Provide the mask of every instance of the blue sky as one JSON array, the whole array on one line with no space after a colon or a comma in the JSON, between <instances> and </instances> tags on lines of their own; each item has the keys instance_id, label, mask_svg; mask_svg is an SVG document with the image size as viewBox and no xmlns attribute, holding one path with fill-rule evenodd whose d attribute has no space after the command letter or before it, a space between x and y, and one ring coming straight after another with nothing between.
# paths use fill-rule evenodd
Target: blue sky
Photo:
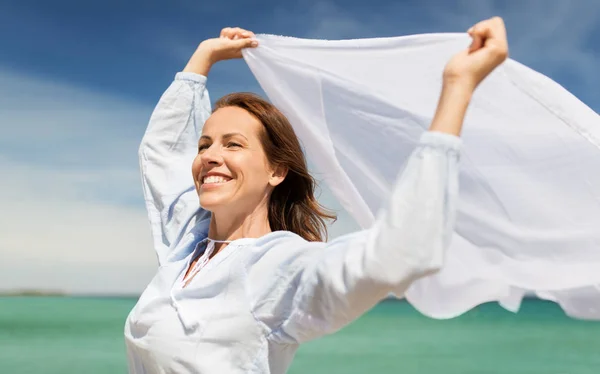
<instances>
[{"instance_id":1,"label":"blue sky","mask_svg":"<svg viewBox=\"0 0 600 374\"><path fill-rule=\"evenodd\" d=\"M479 20L498 14L506 19L512 58L556 80L596 111L600 109L600 4L597 0L449 1L246 1L210 2L202 0L54 1L4 1L0 3L0 165L2 171L0 204L6 209L0 220L0 287L61 289L73 292L139 292L152 274L155 267L139 184L136 149L154 104L201 40L218 35L221 27L238 25L259 33L330 39L394 36L430 32L461 32ZM209 87L213 99L232 91L261 91L242 60L218 64L210 74ZM343 214L335 232L350 231L354 226ZM325 192L324 201L335 206Z\"/></svg>"}]
</instances>

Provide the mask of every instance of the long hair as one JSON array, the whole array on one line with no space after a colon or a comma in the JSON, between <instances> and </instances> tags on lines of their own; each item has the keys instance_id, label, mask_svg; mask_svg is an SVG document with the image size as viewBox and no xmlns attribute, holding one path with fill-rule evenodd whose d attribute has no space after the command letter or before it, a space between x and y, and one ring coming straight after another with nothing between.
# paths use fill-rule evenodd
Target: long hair
<instances>
[{"instance_id":1,"label":"long hair","mask_svg":"<svg viewBox=\"0 0 600 374\"><path fill-rule=\"evenodd\" d=\"M223 97L217 101L213 111L226 107L238 107L245 110L257 118L264 126L259 136L268 161L273 166L281 166L286 167L288 171L284 181L275 187L272 191L268 205L268 217L271 230L285 230L293 232L309 241L323 241L327 239L327 231L326 220L336 220L336 215L319 204L314 195L316 184L315 179L309 174L305 157L298 139L289 121L276 107L259 96L251 93L233 93Z\"/></svg>"}]
</instances>

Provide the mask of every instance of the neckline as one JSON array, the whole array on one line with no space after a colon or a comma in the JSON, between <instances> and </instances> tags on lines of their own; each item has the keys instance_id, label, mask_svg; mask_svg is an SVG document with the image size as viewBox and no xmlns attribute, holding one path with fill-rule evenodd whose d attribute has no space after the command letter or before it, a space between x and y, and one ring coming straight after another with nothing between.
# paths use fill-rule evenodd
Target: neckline
<instances>
[{"instance_id":1,"label":"neckline","mask_svg":"<svg viewBox=\"0 0 600 374\"><path fill-rule=\"evenodd\" d=\"M203 250L198 254L198 258L203 257L209 245L207 237L197 244L193 252L189 256L183 268L176 281L177 288L181 291L188 289L190 285L192 285L195 279L200 273L205 272L211 268L216 266L227 258L232 252L233 254L235 248L239 246L238 242L237 244L232 246L231 243L238 241L239 239L228 243L226 247L217 253L191 278L187 280L187 286L185 283L186 274L190 268L191 264L196 256L193 256L198 252L198 248L201 244L205 246Z\"/></svg>"},{"instance_id":2,"label":"neckline","mask_svg":"<svg viewBox=\"0 0 600 374\"><path fill-rule=\"evenodd\" d=\"M225 244L229 244L233 242L233 240L218 240L207 237L206 239L209 243L210 242L221 244L223 243Z\"/></svg>"}]
</instances>

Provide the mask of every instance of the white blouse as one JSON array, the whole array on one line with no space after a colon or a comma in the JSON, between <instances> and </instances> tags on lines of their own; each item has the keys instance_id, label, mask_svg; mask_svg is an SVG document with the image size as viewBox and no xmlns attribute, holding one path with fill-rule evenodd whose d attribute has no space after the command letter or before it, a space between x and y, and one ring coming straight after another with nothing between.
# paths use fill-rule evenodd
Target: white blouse
<instances>
[{"instance_id":1,"label":"white blouse","mask_svg":"<svg viewBox=\"0 0 600 374\"><path fill-rule=\"evenodd\" d=\"M211 250L207 237L210 213L200 209L190 170L203 124L211 112L205 77L190 73L179 73L156 107L139 151L145 197L160 267L126 320L125 333L130 373L285 373L300 343L334 332L356 319L392 292L401 297L413 281L440 269L452 234L458 193L458 164L461 142L458 137L441 133L425 132L397 181L386 208L381 211L372 229L343 236L329 242L308 242L292 232L276 231L261 237L235 240L214 256L183 289L183 276L193 258Z\"/></svg>"}]
</instances>

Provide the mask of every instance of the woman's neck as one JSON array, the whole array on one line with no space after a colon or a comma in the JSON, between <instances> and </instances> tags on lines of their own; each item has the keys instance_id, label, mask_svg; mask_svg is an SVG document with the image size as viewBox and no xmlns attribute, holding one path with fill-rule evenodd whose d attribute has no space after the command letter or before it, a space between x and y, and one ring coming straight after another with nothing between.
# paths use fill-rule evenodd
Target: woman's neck
<instances>
[{"instance_id":1,"label":"woman's neck","mask_svg":"<svg viewBox=\"0 0 600 374\"><path fill-rule=\"evenodd\" d=\"M221 241L230 241L242 238L257 238L267 234L272 231L269 223L267 206L259 207L249 214L247 213L231 214L231 212L213 212L211 219L208 235L209 238Z\"/></svg>"}]
</instances>

